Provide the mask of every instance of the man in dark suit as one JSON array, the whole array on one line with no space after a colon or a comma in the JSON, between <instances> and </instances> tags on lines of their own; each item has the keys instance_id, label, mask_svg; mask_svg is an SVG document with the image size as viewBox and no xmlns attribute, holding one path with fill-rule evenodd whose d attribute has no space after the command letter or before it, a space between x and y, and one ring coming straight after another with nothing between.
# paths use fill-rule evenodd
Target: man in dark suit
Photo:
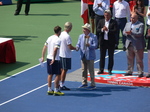
<instances>
[{"instance_id":1,"label":"man in dark suit","mask_svg":"<svg viewBox=\"0 0 150 112\"><path fill-rule=\"evenodd\" d=\"M22 7L23 1L24 0L18 0L17 3L17 8L14 15L19 15L20 12ZM30 0L26 0L25 13L25 15L28 15L30 8Z\"/></svg>"},{"instance_id":2,"label":"man in dark suit","mask_svg":"<svg viewBox=\"0 0 150 112\"><path fill-rule=\"evenodd\" d=\"M114 53L116 41L117 24L117 22L115 20L111 19L111 11L109 10L105 10L104 15L105 18L104 19L99 21L97 28L97 32L99 32L99 36L100 40L99 39L100 47L100 58L99 69L98 74L102 74L104 72L105 62L106 50L108 49L109 60L108 65L108 70L109 74L112 74L112 71L114 63Z\"/></svg>"},{"instance_id":3,"label":"man in dark suit","mask_svg":"<svg viewBox=\"0 0 150 112\"><path fill-rule=\"evenodd\" d=\"M144 24L142 22L138 21L138 15L136 14L132 14L131 17L131 22L127 23L126 24L125 29L124 27L123 33L126 37L126 41L125 45L127 50L127 60L128 66L127 73L124 75L127 76L132 75L134 68L134 61L136 58L136 64L139 76L139 77L143 77L143 63L144 49L146 45L144 38Z\"/></svg>"}]
</instances>

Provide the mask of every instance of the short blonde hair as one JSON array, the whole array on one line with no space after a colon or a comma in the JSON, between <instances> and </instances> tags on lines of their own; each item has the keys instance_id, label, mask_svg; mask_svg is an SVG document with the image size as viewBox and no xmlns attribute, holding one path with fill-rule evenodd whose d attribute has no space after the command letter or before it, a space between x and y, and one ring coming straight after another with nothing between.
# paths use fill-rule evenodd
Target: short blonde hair
<instances>
[{"instance_id":1,"label":"short blonde hair","mask_svg":"<svg viewBox=\"0 0 150 112\"><path fill-rule=\"evenodd\" d=\"M72 28L72 23L70 22L66 22L64 26L64 30L70 30L68 29Z\"/></svg>"}]
</instances>

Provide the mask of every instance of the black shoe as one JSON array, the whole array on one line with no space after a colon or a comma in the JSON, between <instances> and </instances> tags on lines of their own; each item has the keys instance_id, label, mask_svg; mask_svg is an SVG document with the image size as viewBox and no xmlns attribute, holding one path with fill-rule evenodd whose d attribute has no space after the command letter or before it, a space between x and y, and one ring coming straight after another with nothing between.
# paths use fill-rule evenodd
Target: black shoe
<instances>
[{"instance_id":1,"label":"black shoe","mask_svg":"<svg viewBox=\"0 0 150 112\"><path fill-rule=\"evenodd\" d=\"M127 76L131 76L133 74L131 73L126 73L123 75Z\"/></svg>"},{"instance_id":2,"label":"black shoe","mask_svg":"<svg viewBox=\"0 0 150 112\"><path fill-rule=\"evenodd\" d=\"M149 73L146 77L146 78L150 78L150 74Z\"/></svg>"},{"instance_id":3,"label":"black shoe","mask_svg":"<svg viewBox=\"0 0 150 112\"><path fill-rule=\"evenodd\" d=\"M112 72L110 71L108 71L109 75L112 75Z\"/></svg>"},{"instance_id":4,"label":"black shoe","mask_svg":"<svg viewBox=\"0 0 150 112\"><path fill-rule=\"evenodd\" d=\"M123 47L123 51L126 51L126 47Z\"/></svg>"},{"instance_id":5,"label":"black shoe","mask_svg":"<svg viewBox=\"0 0 150 112\"><path fill-rule=\"evenodd\" d=\"M25 13L26 17L28 14L29 13Z\"/></svg>"},{"instance_id":6,"label":"black shoe","mask_svg":"<svg viewBox=\"0 0 150 112\"><path fill-rule=\"evenodd\" d=\"M97 74L103 74L104 73L102 69L101 71L98 71Z\"/></svg>"},{"instance_id":7,"label":"black shoe","mask_svg":"<svg viewBox=\"0 0 150 112\"><path fill-rule=\"evenodd\" d=\"M118 49L118 46L116 44L115 49Z\"/></svg>"},{"instance_id":8,"label":"black shoe","mask_svg":"<svg viewBox=\"0 0 150 112\"><path fill-rule=\"evenodd\" d=\"M118 46L116 46L115 49L118 49Z\"/></svg>"},{"instance_id":9,"label":"black shoe","mask_svg":"<svg viewBox=\"0 0 150 112\"><path fill-rule=\"evenodd\" d=\"M19 15L18 11L17 13L16 11L14 15Z\"/></svg>"},{"instance_id":10,"label":"black shoe","mask_svg":"<svg viewBox=\"0 0 150 112\"><path fill-rule=\"evenodd\" d=\"M65 86L61 87L60 86L60 90L71 90Z\"/></svg>"},{"instance_id":11,"label":"black shoe","mask_svg":"<svg viewBox=\"0 0 150 112\"><path fill-rule=\"evenodd\" d=\"M139 78L144 77L143 74L139 74L138 76Z\"/></svg>"}]
</instances>

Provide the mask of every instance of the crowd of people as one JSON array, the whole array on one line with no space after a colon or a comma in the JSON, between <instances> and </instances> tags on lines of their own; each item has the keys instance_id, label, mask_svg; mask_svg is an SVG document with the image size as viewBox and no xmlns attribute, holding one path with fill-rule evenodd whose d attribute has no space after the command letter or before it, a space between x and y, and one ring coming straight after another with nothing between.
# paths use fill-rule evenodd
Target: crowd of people
<instances>
[{"instance_id":1,"label":"crowd of people","mask_svg":"<svg viewBox=\"0 0 150 112\"><path fill-rule=\"evenodd\" d=\"M143 70L144 66L143 64L144 52L146 45L146 39L148 39L147 49L148 51L148 73L145 77L150 78L150 7L148 7L147 12L143 0L134 0L130 1L118 0L117 1L113 0L89 0L89 17L91 21L87 23L82 26L83 33L79 35L78 40L76 46L72 46L72 42L71 37L69 33L72 29L72 22L66 22L64 26L64 31L61 32L61 27L57 25L54 29L54 35L50 36L45 43L44 47L43 47L41 60L44 61L45 54L47 48L47 57L48 89L48 95L65 95L61 90L71 90L64 85L67 72L71 67L71 50L76 50L76 51L80 50L81 63L82 67L82 83L78 88L86 88L91 90L96 88L94 77L94 61L96 57L95 50L100 48L100 55L99 70L97 74L103 74L105 67L105 58L107 50L108 50L109 59L108 64L108 72L111 76L113 70L114 62L114 53L115 49L118 49L120 34L120 30L122 35L122 39L123 51L126 51L127 59L127 72L123 75L128 76L132 75L134 68L134 60L136 60L136 65L138 73L138 78L144 77L144 72ZM52 78L55 73L55 82L54 91L52 88ZM88 87L87 76L89 70L91 83ZM147 26L146 30L146 34L144 34L145 26ZM147 16L147 20L145 23L144 17Z\"/></svg>"},{"instance_id":2,"label":"crowd of people","mask_svg":"<svg viewBox=\"0 0 150 112\"><path fill-rule=\"evenodd\" d=\"M108 50L109 59L108 64L108 73L112 75L112 70L114 62L113 55L115 49L118 49L120 37L121 34L122 43L122 47L123 51L126 51L127 57L127 63L128 67L127 68L127 72L124 76L132 75L134 67L134 60L136 60L136 65L139 76L139 77L143 77L144 76L143 67L144 69L143 60L143 54L146 46L146 42L148 41L147 45L148 55L148 75L145 77L149 78L150 76L150 55L149 51L150 47L149 41L150 33L149 27L150 29L150 7L146 8L144 4L144 0L87 0L87 4L91 6L91 1L93 4L93 9L89 8L88 9L89 14L89 18L95 19L95 33L97 37L98 43L98 47L96 48L100 48L100 58L99 69L98 74L102 74L104 70L105 63L105 59L106 51ZM107 16L109 16L107 14L105 15L105 14L107 10L110 10L111 17L110 18L108 22L105 16ZM114 21L112 25L111 20L115 20ZM95 14L95 17L90 16ZM90 23L88 24L94 24L92 23L88 22ZM144 33L145 31L146 29L146 33ZM93 14L90 13L95 13ZM146 17L146 22L145 20Z\"/></svg>"}]
</instances>

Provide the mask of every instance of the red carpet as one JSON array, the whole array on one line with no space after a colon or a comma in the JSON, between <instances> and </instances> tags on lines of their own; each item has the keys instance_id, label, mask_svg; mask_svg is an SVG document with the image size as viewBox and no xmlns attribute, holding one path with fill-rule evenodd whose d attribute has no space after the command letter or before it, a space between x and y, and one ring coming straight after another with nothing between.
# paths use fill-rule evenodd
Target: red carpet
<instances>
[{"instance_id":1,"label":"red carpet","mask_svg":"<svg viewBox=\"0 0 150 112\"><path fill-rule=\"evenodd\" d=\"M114 74L110 75L106 72L103 73L105 74L97 74L97 71L95 71L95 82L99 83L103 83L117 85L132 86L148 87L150 87L150 78L143 77L141 78L138 77L137 73L133 73L133 75L131 76L124 76L125 71L115 71L111 72ZM88 76L88 80L90 81L90 76Z\"/></svg>"}]
</instances>

